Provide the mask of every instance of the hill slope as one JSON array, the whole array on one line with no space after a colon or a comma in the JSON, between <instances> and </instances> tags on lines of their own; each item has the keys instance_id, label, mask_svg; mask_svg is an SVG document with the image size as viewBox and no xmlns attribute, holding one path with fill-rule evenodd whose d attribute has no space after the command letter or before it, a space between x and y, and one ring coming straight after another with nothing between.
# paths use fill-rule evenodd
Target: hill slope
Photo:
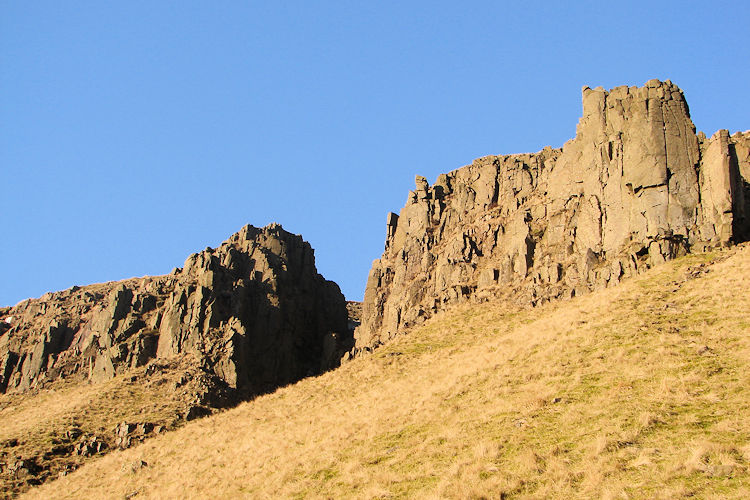
<instances>
[{"instance_id":1,"label":"hill slope","mask_svg":"<svg viewBox=\"0 0 750 500\"><path fill-rule=\"evenodd\" d=\"M247 225L214 249L209 248L188 257L183 266L169 274L71 288L24 301L13 307L0 309L0 497L13 494L74 469L93 457L117 447L124 448L192 419L339 365L341 356L354 345L345 300L337 285L317 274L313 249L301 236L287 232L277 223L260 228Z\"/></svg>"},{"instance_id":2,"label":"hill slope","mask_svg":"<svg viewBox=\"0 0 750 500\"><path fill-rule=\"evenodd\" d=\"M525 310L500 301L454 307L370 355L354 359L337 370L298 383L124 451L110 454L27 494L31 498L73 498L300 497L311 498L456 497L615 497L619 498L744 497L750 496L750 297L744 288L750 279L750 245L725 251L684 257L655 268L632 281L582 297Z\"/></svg>"}]
</instances>

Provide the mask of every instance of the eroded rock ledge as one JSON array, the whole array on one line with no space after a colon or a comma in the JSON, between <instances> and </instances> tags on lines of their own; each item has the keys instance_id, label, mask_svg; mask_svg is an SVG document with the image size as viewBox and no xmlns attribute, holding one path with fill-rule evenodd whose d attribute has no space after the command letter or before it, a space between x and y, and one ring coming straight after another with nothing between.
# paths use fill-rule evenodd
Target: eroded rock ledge
<instances>
[{"instance_id":1,"label":"eroded rock ledge","mask_svg":"<svg viewBox=\"0 0 750 500\"><path fill-rule=\"evenodd\" d=\"M40 299L26 300L14 307L0 309L0 392L29 390L59 378L106 379L129 369L145 365L155 358L188 357L214 382L205 392L205 399L226 393L231 402L264 392L336 366L342 354L352 347L345 300L336 284L326 280L316 272L313 250L300 236L289 233L276 223L260 229L248 225L215 249L209 248L188 258L183 267L165 276L140 278L70 289L46 294ZM221 405L221 401L208 401L212 405Z\"/></svg>"},{"instance_id":2,"label":"eroded rock ledge","mask_svg":"<svg viewBox=\"0 0 750 500\"><path fill-rule=\"evenodd\" d=\"M400 214L388 214L385 252L372 266L365 293L361 325L356 331L356 351L379 345L453 303L508 294L527 304L580 294L614 284L653 265L684 254L747 240L750 236L750 132L730 134L723 129L709 139L695 131L682 90L668 81L649 80L643 88L621 86L608 91L583 87L583 115L578 124L576 137L559 149L546 148L538 153L485 157L438 178L432 186L420 175Z\"/></svg>"}]
</instances>

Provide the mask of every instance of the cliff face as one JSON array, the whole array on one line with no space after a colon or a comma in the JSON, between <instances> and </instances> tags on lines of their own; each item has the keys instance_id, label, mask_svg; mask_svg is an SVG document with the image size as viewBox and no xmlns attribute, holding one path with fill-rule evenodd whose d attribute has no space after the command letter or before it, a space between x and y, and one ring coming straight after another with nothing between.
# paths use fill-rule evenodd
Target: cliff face
<instances>
[{"instance_id":1,"label":"cliff face","mask_svg":"<svg viewBox=\"0 0 750 500\"><path fill-rule=\"evenodd\" d=\"M469 299L481 300L507 293L528 304L579 294L618 283L621 279L676 256L750 238L750 132L731 135L721 130L709 139L696 134L682 91L669 81L650 80L643 88L583 89L583 115L578 124L576 137L559 149L546 148L538 153L485 157L448 174L440 175L432 187L420 176L399 215L388 215L385 251L370 270L363 305L362 323L355 333L357 350L378 345L453 303Z\"/></svg>"},{"instance_id":2,"label":"cliff face","mask_svg":"<svg viewBox=\"0 0 750 500\"><path fill-rule=\"evenodd\" d=\"M307 242L274 224L260 229L248 225L219 246L190 256L183 267L166 276L141 278L71 289L47 294L40 299L25 301L14 307L0 310L0 391L25 391L61 377L107 379L132 367L144 365L154 358L188 357L212 380L237 396L257 394L335 366L343 352L351 347L345 300L336 284L326 280L316 272L313 250Z\"/></svg>"}]
</instances>

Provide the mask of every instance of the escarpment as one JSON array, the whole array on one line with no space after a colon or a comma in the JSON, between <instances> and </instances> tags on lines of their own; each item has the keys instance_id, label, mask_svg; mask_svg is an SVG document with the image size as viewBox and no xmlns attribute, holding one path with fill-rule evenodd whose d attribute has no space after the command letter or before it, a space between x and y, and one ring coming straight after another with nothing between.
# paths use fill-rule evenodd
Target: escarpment
<instances>
[{"instance_id":1,"label":"escarpment","mask_svg":"<svg viewBox=\"0 0 750 500\"><path fill-rule=\"evenodd\" d=\"M650 80L643 88L621 86L611 90L583 88L583 115L578 124L576 137L558 149L546 148L538 153L483 157L450 173L440 175L432 186L420 175L400 214L388 214L385 250L381 258L374 262L368 278L363 306L362 323L356 331L356 350L372 348L456 302L508 295L528 304L577 295L614 284L653 265L684 254L750 239L750 132L730 134L723 129L710 138L696 134L682 90L668 81Z\"/></svg>"},{"instance_id":2,"label":"escarpment","mask_svg":"<svg viewBox=\"0 0 750 500\"><path fill-rule=\"evenodd\" d=\"M209 248L188 258L183 267L166 276L141 278L82 287L46 294L41 299L27 300L14 307L0 310L0 391L20 391L40 387L59 378L105 379L160 358L182 357L190 360L215 385L203 395L210 398L223 391L233 400L264 392L336 366L340 358L352 345L345 300L336 284L326 280L316 272L313 250L300 236L288 233L275 223L262 229L246 226L215 249Z\"/></svg>"}]
</instances>

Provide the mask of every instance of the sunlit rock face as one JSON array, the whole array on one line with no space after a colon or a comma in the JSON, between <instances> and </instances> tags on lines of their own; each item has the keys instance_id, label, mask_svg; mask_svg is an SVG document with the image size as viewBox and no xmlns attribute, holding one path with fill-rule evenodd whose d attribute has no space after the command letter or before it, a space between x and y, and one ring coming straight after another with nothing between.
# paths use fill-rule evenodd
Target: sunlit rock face
<instances>
[{"instance_id":1,"label":"sunlit rock face","mask_svg":"<svg viewBox=\"0 0 750 500\"><path fill-rule=\"evenodd\" d=\"M507 294L528 305L575 295L608 286L649 267L684 254L745 240L750 236L750 131L731 135L723 129L709 139L696 132L682 91L669 81L650 80L644 87L618 87L608 91L583 87L583 116L578 123L576 137L559 149L546 148L538 153L485 157L438 178L432 186L420 175L399 215L388 215L385 251L373 264L366 287L361 326L356 330L356 350L371 348L418 324L450 304Z\"/></svg>"},{"instance_id":2,"label":"sunlit rock face","mask_svg":"<svg viewBox=\"0 0 750 500\"><path fill-rule=\"evenodd\" d=\"M188 357L215 381L238 398L264 392L336 366L340 358L352 345L345 300L336 284L326 280L316 272L313 249L300 236L289 233L276 223L263 228L245 227L215 249L209 248L188 258L182 267L165 276L140 278L83 287L45 294L42 298L24 301L13 308L0 309L0 391L21 391L41 386L60 377L75 377L99 380L110 378L131 368L147 364L155 358Z\"/></svg>"}]
</instances>

